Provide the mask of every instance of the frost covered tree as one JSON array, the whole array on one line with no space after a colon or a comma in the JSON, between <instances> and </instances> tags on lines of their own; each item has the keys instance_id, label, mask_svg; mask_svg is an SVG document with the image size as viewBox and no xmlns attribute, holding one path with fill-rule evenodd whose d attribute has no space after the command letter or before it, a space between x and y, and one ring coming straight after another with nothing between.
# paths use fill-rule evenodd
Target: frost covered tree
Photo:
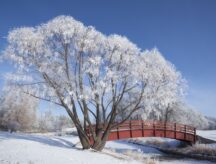
<instances>
[{"instance_id":1,"label":"frost covered tree","mask_svg":"<svg viewBox=\"0 0 216 164\"><path fill-rule=\"evenodd\" d=\"M153 110L150 107L155 101L154 95L157 91L157 100L164 99L164 95L172 93L168 88L173 88L174 92L178 92L182 80L180 75L162 56L156 49L149 51L142 51L125 37L114 34L108 36L104 35L91 26L85 26L80 22L75 20L69 16L60 16L55 18L47 23L34 27L17 28L9 32L8 39L8 46L4 52L4 56L14 62L17 67L17 73L7 77L22 86L25 93L37 98L54 103L64 108L72 120L77 130L82 145L84 149L92 148L98 150L103 149L111 129L122 123L126 120L135 112L142 108ZM121 122L116 122L119 106L124 101L123 107L122 111L128 111L126 117ZM89 139L85 129L88 127L94 142L91 147ZM173 97L169 97L160 104L165 105L171 101ZM167 85L167 91L159 88L163 85ZM172 83L166 82L164 78L169 79L174 79ZM82 117L77 116L80 109ZM95 128L92 123L96 123Z\"/></svg>"},{"instance_id":2,"label":"frost covered tree","mask_svg":"<svg viewBox=\"0 0 216 164\"><path fill-rule=\"evenodd\" d=\"M55 117L55 123L54 121L55 127L55 131L61 131L66 128L72 128L73 126L73 124L71 120L67 117L63 115L60 115Z\"/></svg>"},{"instance_id":3,"label":"frost covered tree","mask_svg":"<svg viewBox=\"0 0 216 164\"><path fill-rule=\"evenodd\" d=\"M190 125L197 128L198 129L207 129L209 126L209 122L207 118L192 107L191 107L182 100L178 100L176 101L171 103L165 108L157 110L158 108L153 109L149 111L150 110L142 110L142 112L140 111L131 117L131 119L138 119L151 120L155 120L167 122L174 122L183 124Z\"/></svg>"},{"instance_id":4,"label":"frost covered tree","mask_svg":"<svg viewBox=\"0 0 216 164\"><path fill-rule=\"evenodd\" d=\"M209 126L208 127L209 130L216 130L216 118L214 117L206 117L206 118L208 121Z\"/></svg>"},{"instance_id":5,"label":"frost covered tree","mask_svg":"<svg viewBox=\"0 0 216 164\"><path fill-rule=\"evenodd\" d=\"M155 71L157 74L153 76L149 76L148 80L150 80L154 83L149 84L146 88L145 94L142 100L143 107L132 114L131 119L141 119L145 120L147 119L164 121L168 121L169 116L178 108L172 108L174 104L183 98L185 94L186 86L186 82L181 75L172 64L164 59L164 57L157 51L155 50L150 52L147 51L142 54L145 58L144 62L148 64L150 60L152 64L148 66L145 72ZM118 108L120 114L119 119L121 120L126 117L129 112L130 112L130 108L124 111L124 107L126 103L132 97L127 97L119 104ZM130 95L133 96L135 95Z\"/></svg>"},{"instance_id":6,"label":"frost covered tree","mask_svg":"<svg viewBox=\"0 0 216 164\"><path fill-rule=\"evenodd\" d=\"M54 121L55 119L53 114L51 110L50 110L48 111L47 111L43 113L42 113L38 116L37 117L37 125L39 132L51 132L55 131L55 126Z\"/></svg>"},{"instance_id":7,"label":"frost covered tree","mask_svg":"<svg viewBox=\"0 0 216 164\"><path fill-rule=\"evenodd\" d=\"M47 111L39 114L38 113L37 120L37 128L39 132L53 132L62 131L63 128L69 128L73 127L73 124L71 120L67 117L63 115L54 115L54 113L50 110Z\"/></svg>"},{"instance_id":8,"label":"frost covered tree","mask_svg":"<svg viewBox=\"0 0 216 164\"><path fill-rule=\"evenodd\" d=\"M33 127L36 120L36 111L38 103L38 100L25 94L20 90L17 88L4 88L4 94L0 107L0 122L2 127L11 131L21 130L22 131L31 130Z\"/></svg>"},{"instance_id":9,"label":"frost covered tree","mask_svg":"<svg viewBox=\"0 0 216 164\"><path fill-rule=\"evenodd\" d=\"M169 115L168 121L175 122L176 122L193 126L197 128L198 129L207 129L209 125L208 121L205 116L204 116L193 108L194 107L191 107L185 103L181 101L179 101L170 106L170 110L172 110L172 111Z\"/></svg>"}]
</instances>

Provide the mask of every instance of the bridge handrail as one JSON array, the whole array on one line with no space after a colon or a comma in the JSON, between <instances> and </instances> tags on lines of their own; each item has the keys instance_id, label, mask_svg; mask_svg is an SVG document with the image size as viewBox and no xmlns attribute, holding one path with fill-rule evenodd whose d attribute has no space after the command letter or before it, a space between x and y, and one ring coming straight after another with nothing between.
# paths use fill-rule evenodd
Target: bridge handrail
<instances>
[{"instance_id":1,"label":"bridge handrail","mask_svg":"<svg viewBox=\"0 0 216 164\"><path fill-rule=\"evenodd\" d=\"M142 129L149 130L161 130L172 131L181 132L183 133L196 135L196 128L193 127L189 125L180 124L178 123L174 123L158 121L153 121L133 120L129 120L131 121L127 121L121 124L115 128L114 128L110 131L116 131L116 130L120 131L129 130L144 130ZM92 127L95 128L95 125ZM89 130L89 128L86 129Z\"/></svg>"}]
</instances>

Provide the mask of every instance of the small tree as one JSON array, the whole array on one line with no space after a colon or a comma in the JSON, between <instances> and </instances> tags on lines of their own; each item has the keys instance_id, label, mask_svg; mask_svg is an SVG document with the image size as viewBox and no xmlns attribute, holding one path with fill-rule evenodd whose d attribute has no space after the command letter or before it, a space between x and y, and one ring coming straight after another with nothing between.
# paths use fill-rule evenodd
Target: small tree
<instances>
[{"instance_id":1,"label":"small tree","mask_svg":"<svg viewBox=\"0 0 216 164\"><path fill-rule=\"evenodd\" d=\"M20 131L31 130L35 122L36 118L36 110L38 102L37 99L36 99L25 94L19 89L17 88L5 88L3 100L0 107L1 118L1 125L11 131L22 130Z\"/></svg>"},{"instance_id":2,"label":"small tree","mask_svg":"<svg viewBox=\"0 0 216 164\"><path fill-rule=\"evenodd\" d=\"M9 44L4 53L6 58L10 59L18 65L18 73L10 77L23 86L24 92L40 99L54 103L64 108L72 120L77 130L82 145L84 149L92 148L98 150L102 150L112 128L117 126L125 121L135 112L142 108L150 102L153 93L163 81L163 75L176 79L176 83L169 83L170 87L175 88L180 79L178 74L170 69L171 65L166 61L156 49L142 52L139 48L125 37L114 35L106 36L96 30L91 26L85 26L80 22L68 16L60 16L44 24L40 25L35 28L20 28L13 30L9 33L8 40ZM124 110L128 110L127 116L120 122L115 122L118 114L118 107L125 99ZM91 146L86 130L88 125L94 143ZM78 117L78 111L82 112L82 118ZM161 96L165 93L161 89ZM95 129L92 124L95 122L96 124Z\"/></svg>"}]
</instances>

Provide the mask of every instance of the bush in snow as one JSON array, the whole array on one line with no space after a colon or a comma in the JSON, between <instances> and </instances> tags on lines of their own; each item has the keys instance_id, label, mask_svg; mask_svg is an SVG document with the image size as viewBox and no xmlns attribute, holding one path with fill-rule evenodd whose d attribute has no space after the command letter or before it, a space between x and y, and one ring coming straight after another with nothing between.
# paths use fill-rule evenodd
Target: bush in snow
<instances>
[{"instance_id":1,"label":"bush in snow","mask_svg":"<svg viewBox=\"0 0 216 164\"><path fill-rule=\"evenodd\" d=\"M31 130L33 127L35 123L36 119L36 111L38 103L38 100L32 97L31 97L24 93L18 88L13 88L12 86L8 87L8 86L4 88L4 95L0 105L0 123L3 128L12 131L20 130L21 131Z\"/></svg>"}]
</instances>

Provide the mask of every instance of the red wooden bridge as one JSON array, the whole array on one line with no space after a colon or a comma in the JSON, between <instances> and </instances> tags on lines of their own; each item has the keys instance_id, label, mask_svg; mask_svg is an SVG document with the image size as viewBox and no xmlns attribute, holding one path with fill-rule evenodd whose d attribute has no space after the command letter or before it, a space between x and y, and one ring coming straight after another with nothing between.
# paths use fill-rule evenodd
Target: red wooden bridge
<instances>
[{"instance_id":1,"label":"red wooden bridge","mask_svg":"<svg viewBox=\"0 0 216 164\"><path fill-rule=\"evenodd\" d=\"M108 141L113 140L117 140L129 138L146 137L161 137L175 139L192 143L196 143L196 130L194 127L186 125L174 123L156 121L152 121L134 120L130 120L132 121L127 121L117 127L112 129L108 137ZM92 143L94 141L89 133L89 138Z\"/></svg>"}]
</instances>

